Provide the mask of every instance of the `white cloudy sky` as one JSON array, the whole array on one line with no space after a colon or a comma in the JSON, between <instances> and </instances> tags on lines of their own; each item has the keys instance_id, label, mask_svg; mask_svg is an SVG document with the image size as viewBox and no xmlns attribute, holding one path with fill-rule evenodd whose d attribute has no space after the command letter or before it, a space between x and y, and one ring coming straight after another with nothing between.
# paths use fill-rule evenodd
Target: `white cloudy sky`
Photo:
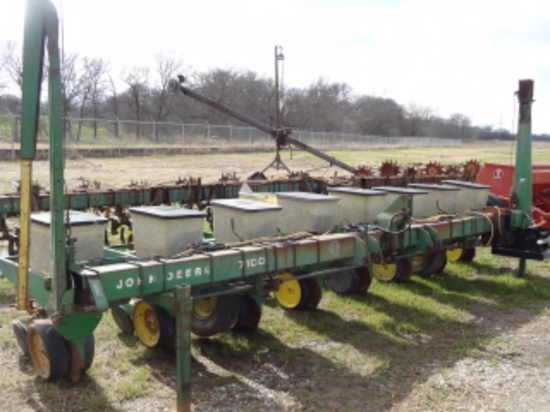
<instances>
[{"instance_id":1,"label":"white cloudy sky","mask_svg":"<svg viewBox=\"0 0 550 412\"><path fill-rule=\"evenodd\" d=\"M440 116L462 113L470 117L474 124L515 129L514 93L519 79L530 78L535 80L535 105L533 111L533 132L550 134L550 0L290 0L198 0L194 1L158 0L54 0L63 18L65 50L91 57L102 57L118 69L151 64L158 51L171 51L182 57L187 65L198 71L220 68L254 71L265 77L273 77L274 45L282 45L285 56L284 82L287 87L306 87L321 77L331 82L345 82L358 94L367 94L392 98L402 105L413 103L431 107ZM0 0L0 40L13 40L21 44L24 1Z\"/></svg>"}]
</instances>

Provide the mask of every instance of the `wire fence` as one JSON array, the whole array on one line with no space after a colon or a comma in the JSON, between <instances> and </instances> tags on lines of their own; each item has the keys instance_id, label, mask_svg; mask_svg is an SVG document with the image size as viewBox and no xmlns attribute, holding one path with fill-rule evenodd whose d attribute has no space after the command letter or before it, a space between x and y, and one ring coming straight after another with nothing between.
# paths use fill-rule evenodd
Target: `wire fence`
<instances>
[{"instance_id":1,"label":"wire fence","mask_svg":"<svg viewBox=\"0 0 550 412\"><path fill-rule=\"evenodd\" d=\"M114 119L65 118L65 147L71 149L110 148L114 155L122 156L130 149L137 150L166 149L170 152L205 152L264 151L273 149L273 140L271 136L254 127L169 122L145 121ZM422 137L394 137L370 136L332 132L317 132L294 130L291 137L320 150L365 150L379 148L442 147L457 146L462 143L461 139ZM11 158L16 160L20 148L21 120L19 115L0 115L0 149L11 151ZM49 137L49 121L47 117L40 117L38 127L37 144L39 148L47 149Z\"/></svg>"}]
</instances>

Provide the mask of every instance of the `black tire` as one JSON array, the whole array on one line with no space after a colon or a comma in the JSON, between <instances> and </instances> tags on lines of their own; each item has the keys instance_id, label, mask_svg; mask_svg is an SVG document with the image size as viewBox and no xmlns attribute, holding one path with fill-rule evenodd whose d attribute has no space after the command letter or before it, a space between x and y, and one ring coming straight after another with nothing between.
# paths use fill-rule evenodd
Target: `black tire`
<instances>
[{"instance_id":1,"label":"black tire","mask_svg":"<svg viewBox=\"0 0 550 412\"><path fill-rule=\"evenodd\" d=\"M95 339L93 334L89 336L88 337L85 344L85 349L84 368L84 372L88 371L92 365L95 355Z\"/></svg>"},{"instance_id":2,"label":"black tire","mask_svg":"<svg viewBox=\"0 0 550 412\"><path fill-rule=\"evenodd\" d=\"M436 273L439 273L443 271L447 263L446 250L438 250L425 254L423 262L414 266L413 264L413 272L418 275L422 277L429 277Z\"/></svg>"},{"instance_id":3,"label":"black tire","mask_svg":"<svg viewBox=\"0 0 550 412\"><path fill-rule=\"evenodd\" d=\"M435 274L439 274L443 273L447 263L447 259L446 252L445 250L435 252L437 253L436 262L434 262L434 269L433 273Z\"/></svg>"},{"instance_id":4,"label":"black tire","mask_svg":"<svg viewBox=\"0 0 550 412\"><path fill-rule=\"evenodd\" d=\"M471 263L474 259L476 255L476 250L475 246L470 248L464 249L459 259L459 262L467 263Z\"/></svg>"},{"instance_id":5,"label":"black tire","mask_svg":"<svg viewBox=\"0 0 550 412\"><path fill-rule=\"evenodd\" d=\"M286 273L279 276L282 279L293 277L293 279L285 282L283 281L279 286L278 290L274 293L276 299L281 307L286 310L298 310L306 308L311 298L311 286L308 279L300 279L299 277L295 278L291 273ZM292 297L289 301L285 299L288 297L287 293L290 293ZM299 292L299 297L293 295Z\"/></svg>"},{"instance_id":6,"label":"black tire","mask_svg":"<svg viewBox=\"0 0 550 412\"><path fill-rule=\"evenodd\" d=\"M175 342L175 319L163 308L156 304L144 301L138 301L134 307L133 324L137 336L144 345L151 348L168 348L174 346Z\"/></svg>"},{"instance_id":7,"label":"black tire","mask_svg":"<svg viewBox=\"0 0 550 412\"><path fill-rule=\"evenodd\" d=\"M370 287L372 283L372 279L371 275L366 266L361 267L355 270L355 271L359 279L359 284L355 292L359 294L366 293Z\"/></svg>"},{"instance_id":8,"label":"black tire","mask_svg":"<svg viewBox=\"0 0 550 412\"><path fill-rule=\"evenodd\" d=\"M321 287L318 282L315 278L309 278L305 280L308 282L309 292L309 298L305 306L305 308L313 310L317 308L322 298L322 291Z\"/></svg>"},{"instance_id":9,"label":"black tire","mask_svg":"<svg viewBox=\"0 0 550 412\"><path fill-rule=\"evenodd\" d=\"M413 269L411 260L408 258L402 258L397 261L399 266L398 274L395 279L395 282L400 283L408 283L410 280L413 273Z\"/></svg>"},{"instance_id":10,"label":"black tire","mask_svg":"<svg viewBox=\"0 0 550 412\"><path fill-rule=\"evenodd\" d=\"M241 301L241 296L236 294L216 296L216 304L212 311L206 315L200 313L193 308L191 315L191 331L198 336L207 337L230 330L236 324L238 319Z\"/></svg>"},{"instance_id":11,"label":"black tire","mask_svg":"<svg viewBox=\"0 0 550 412\"><path fill-rule=\"evenodd\" d=\"M29 349L28 345L27 336L27 326L23 322L19 320L12 321L13 330L17 343L23 353L25 357L30 357Z\"/></svg>"},{"instance_id":12,"label":"black tire","mask_svg":"<svg viewBox=\"0 0 550 412\"><path fill-rule=\"evenodd\" d=\"M48 381L52 381L64 378L68 375L71 358L67 343L52 325L48 324L34 324L28 327L27 336L30 356L37 372L42 378ZM44 363L44 357L48 359Z\"/></svg>"},{"instance_id":13,"label":"black tire","mask_svg":"<svg viewBox=\"0 0 550 412\"><path fill-rule=\"evenodd\" d=\"M346 270L328 275L327 275L325 279L327 287L334 292L338 294L344 295L353 293L357 292L360 285L362 279L355 271L351 270Z\"/></svg>"},{"instance_id":14,"label":"black tire","mask_svg":"<svg viewBox=\"0 0 550 412\"><path fill-rule=\"evenodd\" d=\"M239 312L237 321L231 330L241 332L252 332L257 330L261 317L261 308L256 299L249 295L242 295L241 298Z\"/></svg>"},{"instance_id":15,"label":"black tire","mask_svg":"<svg viewBox=\"0 0 550 412\"><path fill-rule=\"evenodd\" d=\"M119 305L111 308L110 311L114 321L121 332L126 335L133 335L135 330L134 327L132 317L124 307L123 305Z\"/></svg>"}]
</instances>

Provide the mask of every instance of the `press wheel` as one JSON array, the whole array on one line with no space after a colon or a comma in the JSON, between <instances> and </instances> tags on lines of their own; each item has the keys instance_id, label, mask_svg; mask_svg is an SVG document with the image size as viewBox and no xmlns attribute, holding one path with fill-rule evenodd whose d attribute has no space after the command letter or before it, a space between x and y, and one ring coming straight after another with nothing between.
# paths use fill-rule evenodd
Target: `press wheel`
<instances>
[{"instance_id":1,"label":"press wheel","mask_svg":"<svg viewBox=\"0 0 550 412\"><path fill-rule=\"evenodd\" d=\"M464 263L471 263L474 259L476 255L476 250L475 246L470 248L464 249L464 250L459 260Z\"/></svg>"},{"instance_id":2,"label":"press wheel","mask_svg":"<svg viewBox=\"0 0 550 412\"><path fill-rule=\"evenodd\" d=\"M241 295L235 294L212 296L194 300L193 309L191 315L191 330L195 335L206 337L230 330L238 321L241 303Z\"/></svg>"},{"instance_id":3,"label":"press wheel","mask_svg":"<svg viewBox=\"0 0 550 412\"><path fill-rule=\"evenodd\" d=\"M16 338L17 343L20 348L25 356L30 357L28 342L27 333L27 327L23 321L19 320L16 320L12 322L13 331Z\"/></svg>"},{"instance_id":4,"label":"press wheel","mask_svg":"<svg viewBox=\"0 0 550 412\"><path fill-rule=\"evenodd\" d=\"M431 276L436 273L439 273L443 271L446 265L447 261L447 256L445 250L435 250L437 251L426 252L420 255L413 257L412 263L413 269L413 273L417 274L423 277L427 277Z\"/></svg>"},{"instance_id":5,"label":"press wheel","mask_svg":"<svg viewBox=\"0 0 550 412\"><path fill-rule=\"evenodd\" d=\"M123 334L128 335L133 335L135 330L133 322L132 317L124 305L118 305L110 309L111 314L117 326Z\"/></svg>"},{"instance_id":6,"label":"press wheel","mask_svg":"<svg viewBox=\"0 0 550 412\"><path fill-rule=\"evenodd\" d=\"M250 332L255 331L258 327L259 322L261 318L261 306L253 296L247 295L242 295L241 298L239 312L237 320L235 324L232 328L232 330L242 332Z\"/></svg>"},{"instance_id":7,"label":"press wheel","mask_svg":"<svg viewBox=\"0 0 550 412\"><path fill-rule=\"evenodd\" d=\"M370 287L371 283L372 283L372 279L371 275L366 266L363 266L355 270L356 273L359 279L359 283L355 293L357 293L361 294L362 293L366 293Z\"/></svg>"},{"instance_id":8,"label":"press wheel","mask_svg":"<svg viewBox=\"0 0 550 412\"><path fill-rule=\"evenodd\" d=\"M401 283L405 283L409 282L411 277L413 273L412 263L410 259L408 258L402 258L397 261L397 263L399 267L399 272L397 278L395 278L395 281Z\"/></svg>"},{"instance_id":9,"label":"press wheel","mask_svg":"<svg viewBox=\"0 0 550 412\"><path fill-rule=\"evenodd\" d=\"M350 294L356 292L359 287L361 279L359 275L352 270L344 270L344 271L331 274L326 277L326 284L329 289L336 293L341 294Z\"/></svg>"}]
</instances>

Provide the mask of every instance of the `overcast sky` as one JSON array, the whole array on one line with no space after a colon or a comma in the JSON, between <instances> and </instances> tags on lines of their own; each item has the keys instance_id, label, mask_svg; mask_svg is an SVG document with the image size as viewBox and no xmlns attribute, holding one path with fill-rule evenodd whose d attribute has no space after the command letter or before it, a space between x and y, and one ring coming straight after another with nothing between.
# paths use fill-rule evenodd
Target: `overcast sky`
<instances>
[{"instance_id":1,"label":"overcast sky","mask_svg":"<svg viewBox=\"0 0 550 412\"><path fill-rule=\"evenodd\" d=\"M199 0L195 1L143 0L54 0L63 21L65 52L76 52L88 57L103 57L115 70L151 64L159 51L172 52L183 58L186 66L201 72L216 68L254 71L263 77L274 77L274 45L281 45L285 56L284 81L286 87L306 87L320 78L333 82L347 83L355 94L365 94L391 98L405 106L412 103L431 107L439 116L447 117L457 112L469 116L475 125L490 125L515 130L517 121L514 92L520 79L531 78L535 80L535 105L533 109L533 132L550 134L550 0L281 0ZM21 44L25 1L0 0L0 41L11 40Z\"/></svg>"}]
</instances>

